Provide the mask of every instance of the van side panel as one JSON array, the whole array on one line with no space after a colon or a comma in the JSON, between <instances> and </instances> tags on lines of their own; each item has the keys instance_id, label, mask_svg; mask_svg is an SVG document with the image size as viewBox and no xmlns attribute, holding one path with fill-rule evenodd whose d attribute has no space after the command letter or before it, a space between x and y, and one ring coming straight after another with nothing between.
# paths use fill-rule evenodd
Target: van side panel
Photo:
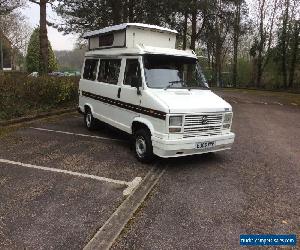
<instances>
[{"instance_id":1,"label":"van side panel","mask_svg":"<svg viewBox=\"0 0 300 250\"><path fill-rule=\"evenodd\" d=\"M114 100L117 100L118 91L120 87L119 84L121 79L119 72L118 80L118 84L112 84L100 82L96 79L95 81L88 80L81 78L79 85L80 92L79 101L79 106L82 112L85 105L90 106L94 117L124 131L129 132L130 128L125 126L125 125L118 122L119 112L120 112L120 108L114 105ZM100 62L98 65L97 75L98 77Z\"/></svg>"},{"instance_id":2,"label":"van side panel","mask_svg":"<svg viewBox=\"0 0 300 250\"><path fill-rule=\"evenodd\" d=\"M176 38L176 34L167 32L163 32L155 31L147 29L143 29L138 27L128 27L126 31L126 47L129 48L133 48L139 45L143 44L143 46L148 46L164 48L168 48L175 49Z\"/></svg>"},{"instance_id":3,"label":"van side panel","mask_svg":"<svg viewBox=\"0 0 300 250\"><path fill-rule=\"evenodd\" d=\"M86 105L90 107L94 117L115 127L128 133L132 133L132 125L134 121L138 121L148 126L152 133L152 135L163 139L167 133L166 122L166 115L169 110L167 106L147 89L141 88L141 95L137 95L137 89L128 85L126 86L123 85L124 75L126 63L126 59L131 58L139 59L139 62L142 63L141 57L134 57L123 57L121 63L120 72L118 78L118 84L112 84L101 82L88 80L81 78L79 85L80 94L79 99L79 107L84 113L84 108ZM141 66L142 79L144 83L144 74L143 69ZM98 67L97 76L99 72L99 68Z\"/></svg>"}]
</instances>

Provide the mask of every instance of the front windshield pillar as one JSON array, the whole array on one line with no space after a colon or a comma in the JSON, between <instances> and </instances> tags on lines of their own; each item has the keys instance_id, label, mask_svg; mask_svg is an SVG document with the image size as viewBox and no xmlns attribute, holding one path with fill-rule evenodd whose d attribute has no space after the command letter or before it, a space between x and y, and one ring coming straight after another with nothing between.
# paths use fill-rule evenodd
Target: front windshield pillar
<instances>
[{"instance_id":1,"label":"front windshield pillar","mask_svg":"<svg viewBox=\"0 0 300 250\"><path fill-rule=\"evenodd\" d=\"M139 59L141 73L142 85L142 89L147 89L147 86L145 76L144 64L143 60L143 56L139 56L138 61Z\"/></svg>"}]
</instances>

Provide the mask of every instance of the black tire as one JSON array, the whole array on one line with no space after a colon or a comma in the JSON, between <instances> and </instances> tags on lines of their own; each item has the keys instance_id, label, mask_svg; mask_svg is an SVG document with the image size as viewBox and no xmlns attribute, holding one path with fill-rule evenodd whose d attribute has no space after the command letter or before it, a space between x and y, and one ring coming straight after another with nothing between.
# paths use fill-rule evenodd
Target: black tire
<instances>
[{"instance_id":1,"label":"black tire","mask_svg":"<svg viewBox=\"0 0 300 250\"><path fill-rule=\"evenodd\" d=\"M154 157L150 131L145 129L139 129L141 130L137 130L134 134L134 149L136 157L140 162L145 163L149 163L153 161Z\"/></svg>"},{"instance_id":2,"label":"black tire","mask_svg":"<svg viewBox=\"0 0 300 250\"><path fill-rule=\"evenodd\" d=\"M94 118L90 109L86 109L85 113L84 114L84 122L87 129L90 130L90 131L95 129L96 127L97 120Z\"/></svg>"}]
</instances>

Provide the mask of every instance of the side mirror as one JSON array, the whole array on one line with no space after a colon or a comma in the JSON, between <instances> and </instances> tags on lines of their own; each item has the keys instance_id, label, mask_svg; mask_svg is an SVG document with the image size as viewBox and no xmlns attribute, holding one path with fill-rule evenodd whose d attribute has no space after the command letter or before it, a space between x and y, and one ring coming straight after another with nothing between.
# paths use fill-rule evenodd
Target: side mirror
<instances>
[{"instance_id":1,"label":"side mirror","mask_svg":"<svg viewBox=\"0 0 300 250\"><path fill-rule=\"evenodd\" d=\"M141 78L137 76L132 76L131 79L131 87L133 87L137 88L137 94L140 95L141 93L139 88L142 86Z\"/></svg>"}]
</instances>

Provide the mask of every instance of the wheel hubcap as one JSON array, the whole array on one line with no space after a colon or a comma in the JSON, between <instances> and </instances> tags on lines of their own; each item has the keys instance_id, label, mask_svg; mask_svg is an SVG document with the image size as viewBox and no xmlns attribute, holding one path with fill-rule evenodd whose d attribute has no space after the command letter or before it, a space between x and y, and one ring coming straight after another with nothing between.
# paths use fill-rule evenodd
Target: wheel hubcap
<instances>
[{"instance_id":1,"label":"wheel hubcap","mask_svg":"<svg viewBox=\"0 0 300 250\"><path fill-rule=\"evenodd\" d=\"M86 123L89 128L91 124L91 120L92 118L90 113L89 112L86 116Z\"/></svg>"},{"instance_id":2,"label":"wheel hubcap","mask_svg":"<svg viewBox=\"0 0 300 250\"><path fill-rule=\"evenodd\" d=\"M136 140L136 151L138 155L140 158L144 157L144 156L146 152L146 142L144 138L142 137L138 137Z\"/></svg>"}]
</instances>

